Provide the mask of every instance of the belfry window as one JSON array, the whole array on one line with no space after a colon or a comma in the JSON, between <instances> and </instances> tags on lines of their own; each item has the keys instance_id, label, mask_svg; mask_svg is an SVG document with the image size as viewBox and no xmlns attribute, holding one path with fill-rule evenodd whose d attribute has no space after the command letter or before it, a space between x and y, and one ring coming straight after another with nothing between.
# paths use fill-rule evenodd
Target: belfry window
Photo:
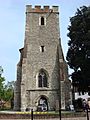
<instances>
[{"instance_id":1,"label":"belfry window","mask_svg":"<svg viewBox=\"0 0 90 120\"><path fill-rule=\"evenodd\" d=\"M41 52L44 52L44 46L41 46Z\"/></svg>"},{"instance_id":2,"label":"belfry window","mask_svg":"<svg viewBox=\"0 0 90 120\"><path fill-rule=\"evenodd\" d=\"M38 76L38 87L47 87L47 76L44 70L42 69L41 69Z\"/></svg>"},{"instance_id":3,"label":"belfry window","mask_svg":"<svg viewBox=\"0 0 90 120\"><path fill-rule=\"evenodd\" d=\"M43 25L45 24L44 21L45 23L44 18L45 17L41 17L41 25Z\"/></svg>"},{"instance_id":4,"label":"belfry window","mask_svg":"<svg viewBox=\"0 0 90 120\"><path fill-rule=\"evenodd\" d=\"M46 26L46 16L44 15L45 16L40 16L39 19L39 26Z\"/></svg>"}]
</instances>

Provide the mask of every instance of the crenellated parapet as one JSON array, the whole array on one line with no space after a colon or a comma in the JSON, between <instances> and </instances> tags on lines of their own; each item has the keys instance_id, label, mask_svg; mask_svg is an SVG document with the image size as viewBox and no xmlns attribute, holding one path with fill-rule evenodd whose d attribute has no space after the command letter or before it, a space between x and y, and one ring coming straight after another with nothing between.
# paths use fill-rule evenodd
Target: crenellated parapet
<instances>
[{"instance_id":1,"label":"crenellated parapet","mask_svg":"<svg viewBox=\"0 0 90 120\"><path fill-rule=\"evenodd\" d=\"M58 13L59 11L59 7L57 6L52 6L52 8L49 7L51 6L43 6L43 9L41 6L37 5L33 8L32 5L27 5L26 8L26 14L27 12L34 13L42 13L53 12Z\"/></svg>"}]
</instances>

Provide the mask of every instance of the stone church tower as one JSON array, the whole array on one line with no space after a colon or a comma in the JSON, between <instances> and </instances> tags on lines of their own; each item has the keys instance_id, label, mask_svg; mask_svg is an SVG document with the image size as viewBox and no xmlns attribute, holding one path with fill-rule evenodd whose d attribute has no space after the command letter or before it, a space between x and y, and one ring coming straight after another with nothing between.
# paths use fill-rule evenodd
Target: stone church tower
<instances>
[{"instance_id":1,"label":"stone church tower","mask_svg":"<svg viewBox=\"0 0 90 120\"><path fill-rule=\"evenodd\" d=\"M19 63L17 65L17 78L15 86L14 95L14 110L19 110L24 111L28 108L32 108L35 110L58 110L59 108L59 104L61 101L61 106L64 110L70 99L69 92L69 88L71 87L68 87L69 83L68 80L67 65L64 59L60 41L59 21L59 17L58 6L54 6L50 9L49 6L44 6L44 8L41 8L41 6L36 6L33 9L31 5L27 5L26 8L26 19L25 34L24 47L20 49L20 53L21 55Z\"/></svg>"}]
</instances>

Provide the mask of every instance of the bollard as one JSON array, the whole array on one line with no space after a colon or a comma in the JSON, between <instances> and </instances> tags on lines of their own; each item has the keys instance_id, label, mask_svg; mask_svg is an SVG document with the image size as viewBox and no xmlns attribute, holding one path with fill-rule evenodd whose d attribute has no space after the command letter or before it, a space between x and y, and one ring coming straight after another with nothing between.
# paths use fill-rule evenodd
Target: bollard
<instances>
[{"instance_id":1,"label":"bollard","mask_svg":"<svg viewBox=\"0 0 90 120\"><path fill-rule=\"evenodd\" d=\"M31 120L33 120L33 109L31 109Z\"/></svg>"},{"instance_id":2,"label":"bollard","mask_svg":"<svg viewBox=\"0 0 90 120\"><path fill-rule=\"evenodd\" d=\"M89 107L87 103L85 104L86 114L87 120L89 120L89 116L88 111Z\"/></svg>"},{"instance_id":3,"label":"bollard","mask_svg":"<svg viewBox=\"0 0 90 120\"><path fill-rule=\"evenodd\" d=\"M88 109L87 107L86 112L87 120L89 120Z\"/></svg>"},{"instance_id":4,"label":"bollard","mask_svg":"<svg viewBox=\"0 0 90 120\"><path fill-rule=\"evenodd\" d=\"M61 109L59 109L59 116L60 120L61 120Z\"/></svg>"}]
</instances>

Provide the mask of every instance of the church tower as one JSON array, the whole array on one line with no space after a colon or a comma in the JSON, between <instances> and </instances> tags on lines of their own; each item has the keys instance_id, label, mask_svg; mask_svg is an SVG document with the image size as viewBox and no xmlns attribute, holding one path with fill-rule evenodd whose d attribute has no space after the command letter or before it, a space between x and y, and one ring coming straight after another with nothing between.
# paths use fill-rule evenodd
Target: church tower
<instances>
[{"instance_id":1,"label":"church tower","mask_svg":"<svg viewBox=\"0 0 90 120\"><path fill-rule=\"evenodd\" d=\"M42 9L41 6L36 6L33 9L31 5L27 5L26 8L26 19L25 34L24 47L20 49L20 53L21 55L20 60L17 66L17 78L14 93L14 109L24 111L29 108L31 109L38 110L45 110L43 111L50 110L57 110L59 109L59 105L60 101L63 107L65 108L66 104L66 100L65 96L67 96L68 96L67 99L71 99L69 97L69 93L68 91L68 95L66 95L65 88L65 84L68 83L67 68L67 66L63 57L63 54L60 41L59 22L59 15L58 6L52 6L52 8L49 8L49 6L44 6ZM61 97L61 102L60 100Z\"/></svg>"}]
</instances>

